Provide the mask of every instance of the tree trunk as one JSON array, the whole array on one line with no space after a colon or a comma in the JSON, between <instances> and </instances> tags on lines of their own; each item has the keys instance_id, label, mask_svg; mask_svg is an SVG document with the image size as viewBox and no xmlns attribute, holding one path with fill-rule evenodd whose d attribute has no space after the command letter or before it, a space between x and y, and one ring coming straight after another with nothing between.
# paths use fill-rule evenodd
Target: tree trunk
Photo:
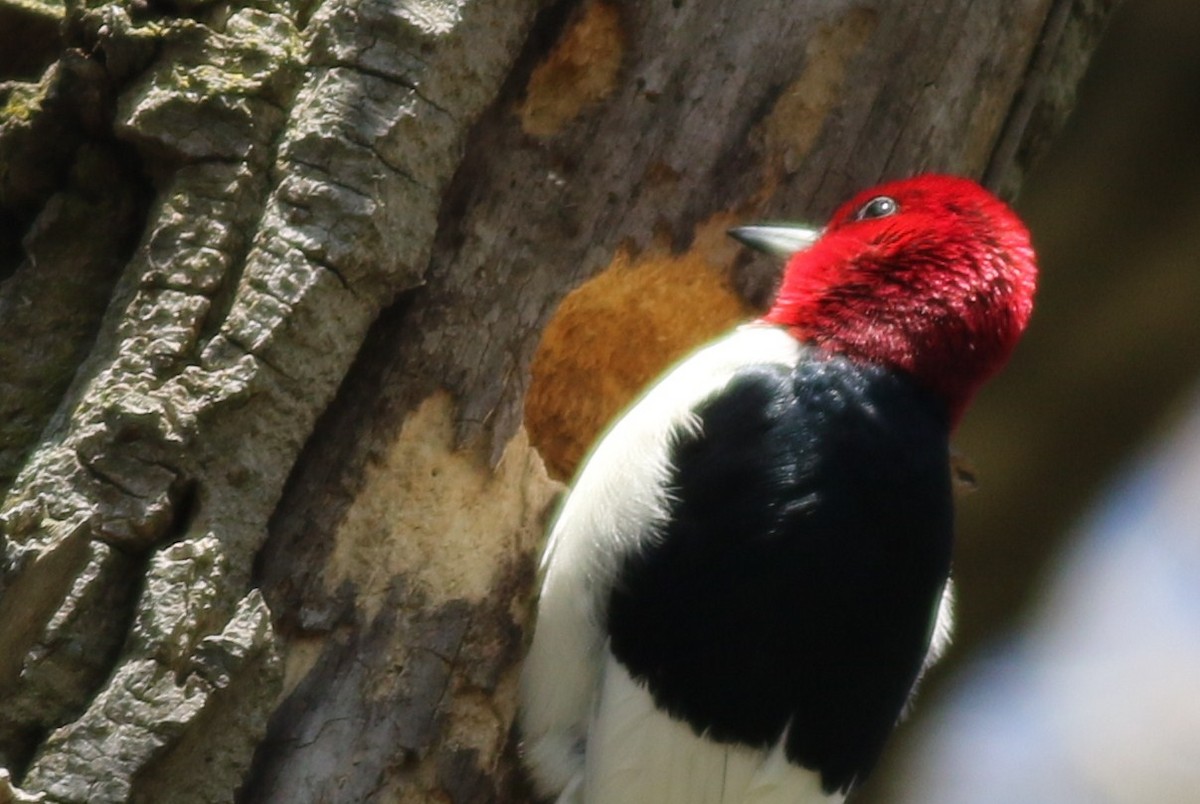
<instances>
[{"instance_id":1,"label":"tree trunk","mask_svg":"<svg viewBox=\"0 0 1200 804\"><path fill-rule=\"evenodd\" d=\"M534 351L567 292L607 268L607 302L640 303L674 327L661 344L638 341L609 307L575 304L576 325L549 339L529 431L558 474L568 473L608 411L680 350L761 301L774 276L766 263L739 261L718 234L728 221L768 217L821 218L847 192L881 178L930 169L982 176L1008 193L1061 119L1112 0L1021 0L1005 4L842 2L432 0L266 0L244 7L201 0L36 5L38 0L0 0L0 155L0 714L0 760L20 789L0 778L0 795L55 802L523 801L511 730L515 683L541 532L556 489L521 423ZM616 391L589 391L592 380L620 374Z\"/></svg>"}]
</instances>

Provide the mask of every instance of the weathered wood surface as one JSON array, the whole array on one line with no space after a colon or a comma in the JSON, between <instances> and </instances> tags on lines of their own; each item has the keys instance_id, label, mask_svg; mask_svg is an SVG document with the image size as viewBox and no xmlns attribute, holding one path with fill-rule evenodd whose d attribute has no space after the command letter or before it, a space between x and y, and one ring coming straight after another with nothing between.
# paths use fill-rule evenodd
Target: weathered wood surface
<instances>
[{"instance_id":1,"label":"weathered wood surface","mask_svg":"<svg viewBox=\"0 0 1200 804\"><path fill-rule=\"evenodd\" d=\"M243 8L200 0L74 6L56 35L39 21L62 11L7 1L0 5L0 39L21 30L35 64L0 61L14 81L0 86L0 516L0 761L26 793L51 801L271 801L485 801L521 799L509 724L536 549L554 486L520 425L534 350L551 315L569 290L616 261L635 278L681 258L716 277L692 300L670 296L669 318L714 309L701 298L729 294L735 309L761 301L773 268L742 261L714 233L731 217L822 217L850 188L926 168L989 176L1005 187L1065 112L1067 95L1045 88L1073 86L1111 2L924 3L919 9L888 2L631 3L504 0L261 2ZM622 339L620 319L586 318L564 362ZM679 343L633 343L665 361ZM677 330L699 339L716 322L696 319ZM566 411L599 394L576 385Z\"/></svg>"}]
</instances>

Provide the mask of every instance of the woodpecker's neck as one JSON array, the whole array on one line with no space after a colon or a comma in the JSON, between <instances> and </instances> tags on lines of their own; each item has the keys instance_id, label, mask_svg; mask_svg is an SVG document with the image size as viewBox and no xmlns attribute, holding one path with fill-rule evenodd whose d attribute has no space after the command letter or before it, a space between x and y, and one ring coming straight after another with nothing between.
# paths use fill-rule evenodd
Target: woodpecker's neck
<instances>
[{"instance_id":1,"label":"woodpecker's neck","mask_svg":"<svg viewBox=\"0 0 1200 804\"><path fill-rule=\"evenodd\" d=\"M902 263L881 263L879 255L868 251L848 255L829 252L840 244L823 242L797 255L789 265L776 301L764 320L785 327L799 340L865 364L884 365L908 374L945 403L952 427L956 425L980 386L1006 362L1030 314L1032 303L1032 279L1026 286L1015 280L1004 248L991 249L979 254L957 253L940 245L924 262L919 251Z\"/></svg>"},{"instance_id":2,"label":"woodpecker's neck","mask_svg":"<svg viewBox=\"0 0 1200 804\"><path fill-rule=\"evenodd\" d=\"M979 388L988 377L1001 367L1000 361L985 374L956 370L953 364L958 361L948 355L934 356L904 338L895 338L894 333L874 331L868 325L858 329L829 332L803 327L786 327L797 340L811 345L827 354L843 356L859 364L886 366L912 377L944 406L951 428L956 427ZM768 315L764 320L770 323L780 323Z\"/></svg>"}]
</instances>

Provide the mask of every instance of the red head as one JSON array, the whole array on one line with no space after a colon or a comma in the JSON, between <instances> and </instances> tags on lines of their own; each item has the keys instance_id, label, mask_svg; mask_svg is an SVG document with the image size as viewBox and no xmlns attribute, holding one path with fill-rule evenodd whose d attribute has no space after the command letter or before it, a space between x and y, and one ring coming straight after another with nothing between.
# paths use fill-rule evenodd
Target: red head
<instances>
[{"instance_id":1,"label":"red head","mask_svg":"<svg viewBox=\"0 0 1200 804\"><path fill-rule=\"evenodd\" d=\"M1037 270L1028 232L1008 206L971 180L949 176L925 175L862 191L838 209L816 242L789 258L778 295L765 320L789 328L798 338L855 359L892 366L909 373L943 399L955 424L981 384L1005 363L1031 315Z\"/></svg>"}]
</instances>

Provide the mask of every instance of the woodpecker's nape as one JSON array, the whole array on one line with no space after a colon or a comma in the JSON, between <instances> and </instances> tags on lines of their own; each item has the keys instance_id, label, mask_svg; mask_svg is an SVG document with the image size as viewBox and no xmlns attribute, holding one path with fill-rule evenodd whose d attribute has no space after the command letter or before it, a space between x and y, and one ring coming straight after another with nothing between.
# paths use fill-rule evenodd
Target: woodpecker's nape
<instances>
[{"instance_id":1,"label":"woodpecker's nape","mask_svg":"<svg viewBox=\"0 0 1200 804\"><path fill-rule=\"evenodd\" d=\"M863 191L838 209L822 231L772 223L738 228L732 234L744 243L788 258L779 292L767 315L702 348L666 373L610 427L584 463L553 525L543 559L537 626L522 675L520 698L524 758L538 792L563 804L836 803L872 769L924 670L946 649L951 625L950 567L953 526L949 436L978 387L1006 361L1031 315L1036 269L1027 231L1008 207L974 182L948 176L921 176Z\"/></svg>"}]
</instances>

